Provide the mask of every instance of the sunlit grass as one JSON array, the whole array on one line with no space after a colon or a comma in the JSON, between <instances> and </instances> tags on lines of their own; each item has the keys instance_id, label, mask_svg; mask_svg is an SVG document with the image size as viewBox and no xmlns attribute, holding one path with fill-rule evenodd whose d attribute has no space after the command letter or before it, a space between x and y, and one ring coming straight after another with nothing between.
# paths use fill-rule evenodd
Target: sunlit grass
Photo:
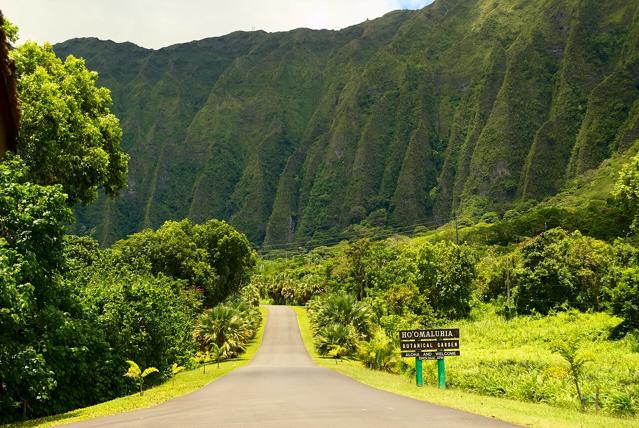
<instances>
[{"instance_id":1,"label":"sunlit grass","mask_svg":"<svg viewBox=\"0 0 639 428\"><path fill-rule=\"evenodd\" d=\"M577 408L562 408L540 403L532 403L476 394L453 388L442 390L433 385L435 379L426 377L432 383L421 388L415 386L414 379L405 376L370 370L357 361L343 361L337 364L331 359L320 357L314 349L310 323L305 307L295 307L302 337L306 348L316 364L336 371L375 388L449 407L526 426L541 427L594 427L611 428L638 427L639 423L638 419L623 419L582 413ZM523 325L505 325L500 328L504 331L511 330L504 340L515 340L522 345L519 352L538 352L532 347L527 350L522 343L538 334L540 326L534 324L527 327ZM481 331L487 334L499 335L500 330L495 330L497 323L488 321L489 325L476 325L477 332L466 333L474 335ZM447 359L450 371L461 368L461 362L454 363L454 358ZM482 344L467 344L468 353L474 354ZM434 372L434 363L427 362L426 372ZM559 358L543 351L543 358ZM463 328L468 328L473 322L469 321Z\"/></svg>"},{"instance_id":2,"label":"sunlit grass","mask_svg":"<svg viewBox=\"0 0 639 428\"><path fill-rule=\"evenodd\" d=\"M112 415L149 407L165 402L169 400L195 391L234 370L245 365L253 358L261 343L266 322L267 312L265 308L259 307L263 318L255 337L242 356L236 359L221 362L219 369L215 363L208 364L205 374L201 368L182 372L177 374L174 379L145 391L143 396L136 394L123 397L88 407L74 410L66 413L7 425L7 427L48 427L72 423L94 418Z\"/></svg>"}]
</instances>

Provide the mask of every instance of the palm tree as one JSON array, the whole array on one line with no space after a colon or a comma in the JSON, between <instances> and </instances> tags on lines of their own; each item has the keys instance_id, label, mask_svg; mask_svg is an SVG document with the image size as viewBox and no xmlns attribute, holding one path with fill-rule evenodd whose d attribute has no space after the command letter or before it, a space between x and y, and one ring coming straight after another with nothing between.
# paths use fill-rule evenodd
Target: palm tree
<instances>
[{"instance_id":1,"label":"palm tree","mask_svg":"<svg viewBox=\"0 0 639 428\"><path fill-rule=\"evenodd\" d=\"M206 365L213 360L210 352L208 350L204 352L197 352L193 358L194 362L198 364L202 365L204 375L206 372Z\"/></svg>"},{"instance_id":2,"label":"palm tree","mask_svg":"<svg viewBox=\"0 0 639 428\"><path fill-rule=\"evenodd\" d=\"M138 364L130 360L125 361L129 364L129 369L123 376L130 378L136 382L139 386L141 397L143 394L143 390L144 378L153 373L159 372L158 368L152 367L147 368L143 371L141 370Z\"/></svg>"},{"instance_id":3,"label":"palm tree","mask_svg":"<svg viewBox=\"0 0 639 428\"><path fill-rule=\"evenodd\" d=\"M181 366L180 367L177 363L173 363L171 369L171 370L173 377L173 385L175 382L175 376L179 373L185 369L185 367Z\"/></svg>"},{"instance_id":4,"label":"palm tree","mask_svg":"<svg viewBox=\"0 0 639 428\"><path fill-rule=\"evenodd\" d=\"M245 346L253 332L251 321L245 317L235 308L229 305L219 305L204 312L199 319L193 334L194 338L202 350L213 350L220 349L226 346L228 356L231 357L244 350Z\"/></svg>"}]
</instances>

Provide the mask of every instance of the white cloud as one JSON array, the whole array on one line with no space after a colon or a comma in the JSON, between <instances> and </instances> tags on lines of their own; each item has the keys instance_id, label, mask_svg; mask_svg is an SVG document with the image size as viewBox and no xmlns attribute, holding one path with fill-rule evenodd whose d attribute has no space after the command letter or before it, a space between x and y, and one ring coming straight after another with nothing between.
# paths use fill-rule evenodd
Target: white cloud
<instances>
[{"instance_id":1,"label":"white cloud","mask_svg":"<svg viewBox=\"0 0 639 428\"><path fill-rule=\"evenodd\" d=\"M338 29L380 16L394 9L421 7L433 0L228 0L2 0L2 10L21 30L21 40L49 41L55 43L75 37L93 36L118 41L131 41L142 46L156 48L172 44L226 34L238 30L262 29L268 31L284 31L300 27Z\"/></svg>"}]
</instances>

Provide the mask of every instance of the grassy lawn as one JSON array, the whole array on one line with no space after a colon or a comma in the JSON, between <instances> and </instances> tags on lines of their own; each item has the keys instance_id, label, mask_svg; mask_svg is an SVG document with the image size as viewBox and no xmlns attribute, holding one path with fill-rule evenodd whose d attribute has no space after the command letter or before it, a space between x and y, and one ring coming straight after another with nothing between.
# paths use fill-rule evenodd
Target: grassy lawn
<instances>
[{"instance_id":1,"label":"grassy lawn","mask_svg":"<svg viewBox=\"0 0 639 428\"><path fill-rule=\"evenodd\" d=\"M638 427L638 420L624 419L581 413L578 409L563 408L540 404L474 394L457 389L440 390L434 386L416 387L413 379L404 376L369 370L356 361L344 361L336 364L333 359L320 357L314 349L310 324L306 310L302 307L295 307L302 336L306 349L318 365L329 368L370 386L394 393L465 411L514 423L519 425L537 427Z\"/></svg>"},{"instance_id":2,"label":"grassy lawn","mask_svg":"<svg viewBox=\"0 0 639 428\"><path fill-rule=\"evenodd\" d=\"M77 422L84 420L127 412L138 409L147 408L195 391L203 387L237 368L244 366L253 358L261 343L267 316L267 310L261 306L260 310L262 314L263 320L254 340L240 358L221 362L219 369L215 363L208 364L205 374L202 369L186 371L177 374L174 379L145 391L143 396L135 394L119 398L92 406L71 411L63 414L6 425L8 427L48 427Z\"/></svg>"}]
</instances>

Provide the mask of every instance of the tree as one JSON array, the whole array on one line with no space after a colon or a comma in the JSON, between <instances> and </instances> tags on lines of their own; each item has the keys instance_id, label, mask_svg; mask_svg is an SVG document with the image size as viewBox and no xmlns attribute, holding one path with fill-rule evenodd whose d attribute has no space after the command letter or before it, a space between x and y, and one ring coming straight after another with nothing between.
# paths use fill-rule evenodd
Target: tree
<instances>
[{"instance_id":1,"label":"tree","mask_svg":"<svg viewBox=\"0 0 639 428\"><path fill-rule=\"evenodd\" d=\"M365 297L365 292L368 285L367 280L367 266L366 259L369 255L371 250L371 243L369 239L365 238L357 241L351 244L346 251L346 255L348 260L350 279L352 282L359 301Z\"/></svg>"},{"instance_id":2,"label":"tree","mask_svg":"<svg viewBox=\"0 0 639 428\"><path fill-rule=\"evenodd\" d=\"M442 242L434 245L428 244L421 249L418 258L418 269L416 284L425 295L436 314L441 317L451 319L457 319L467 316L470 312L470 302L473 282L476 276L475 265L475 256L468 246Z\"/></svg>"},{"instance_id":3,"label":"tree","mask_svg":"<svg viewBox=\"0 0 639 428\"><path fill-rule=\"evenodd\" d=\"M587 353L580 351L580 341L576 339L570 339L564 338L551 343L551 350L565 359L569 363L570 377L572 378L576 391L577 397L579 401L582 411L586 411L585 404L585 399L582 393L580 383L582 377L584 373L585 365L592 361L592 357Z\"/></svg>"},{"instance_id":4,"label":"tree","mask_svg":"<svg viewBox=\"0 0 639 428\"><path fill-rule=\"evenodd\" d=\"M177 363L173 363L171 367L171 371L173 379L173 385L175 381L175 376L179 373L185 370L185 367L183 366L178 365Z\"/></svg>"},{"instance_id":5,"label":"tree","mask_svg":"<svg viewBox=\"0 0 639 428\"><path fill-rule=\"evenodd\" d=\"M80 287L85 305L90 309L98 324L99 330L104 332L114 353L112 357L116 362L131 358L144 366L154 366L163 371L168 369L180 356L192 353L193 347L190 336L194 323L193 319L199 308L199 302L191 295L183 291L184 283L163 275L153 276L136 273L115 271L100 267L94 269L93 274L86 279L87 283Z\"/></svg>"},{"instance_id":6,"label":"tree","mask_svg":"<svg viewBox=\"0 0 639 428\"><path fill-rule=\"evenodd\" d=\"M251 274L256 262L256 257L251 245L246 236L224 221L213 219L203 224L193 226L194 240L197 247L205 251L207 264L214 268L217 275L215 288L207 298L206 302L209 307L223 301L226 297L239 291L250 282Z\"/></svg>"},{"instance_id":7,"label":"tree","mask_svg":"<svg viewBox=\"0 0 639 428\"><path fill-rule=\"evenodd\" d=\"M521 260L519 266L514 270L512 281L516 288L515 301L519 313L530 313L536 311L545 315L551 310L564 305L570 306L576 302L579 290L572 270L568 262L570 253L570 245L566 232L561 229L551 229L525 243L521 249Z\"/></svg>"},{"instance_id":8,"label":"tree","mask_svg":"<svg viewBox=\"0 0 639 428\"><path fill-rule=\"evenodd\" d=\"M3 16L2 19L2 28L4 31L8 41L11 43L16 43L19 37L18 34L18 27L13 24L13 23Z\"/></svg>"},{"instance_id":9,"label":"tree","mask_svg":"<svg viewBox=\"0 0 639 428\"><path fill-rule=\"evenodd\" d=\"M634 216L634 220L632 224L632 228L635 229L639 226L639 155L637 155L629 162L621 170L613 191L613 195L632 216Z\"/></svg>"},{"instance_id":10,"label":"tree","mask_svg":"<svg viewBox=\"0 0 639 428\"><path fill-rule=\"evenodd\" d=\"M249 282L252 269L255 263L255 256L250 244L244 235L223 221L213 220L201 225L193 225L190 220L186 219L178 222L168 220L157 231L147 230L132 235L126 239L116 242L109 253L113 264L121 267L155 275L162 274L179 279L186 280L189 287L202 293L205 305L210 308L220 303L230 295L238 291Z\"/></svg>"},{"instance_id":11,"label":"tree","mask_svg":"<svg viewBox=\"0 0 639 428\"><path fill-rule=\"evenodd\" d=\"M47 360L47 356L55 357L57 330L66 323L71 324L70 313L74 304L59 278L63 263L62 249L65 225L72 218L59 187L43 187L25 181L27 170L22 161L16 158L10 158L0 165L0 327L0 419L0 423L12 417L12 410L19 406L24 414L50 399L51 393L57 385L56 374Z\"/></svg>"},{"instance_id":12,"label":"tree","mask_svg":"<svg viewBox=\"0 0 639 428\"><path fill-rule=\"evenodd\" d=\"M69 197L68 204L79 202L86 204L96 199L98 189L103 188L107 195L116 195L126 184L128 156L120 149L122 134L118 119L110 111L111 97L109 89L95 87L99 75L86 69L84 60L70 56L63 62L56 55L51 45L40 46L33 42L28 42L11 52L11 56L15 60L19 94L22 112L18 145L18 152L29 167L29 179L35 183L43 185L60 184Z\"/></svg>"},{"instance_id":13,"label":"tree","mask_svg":"<svg viewBox=\"0 0 639 428\"><path fill-rule=\"evenodd\" d=\"M615 315L623 318L623 322L617 327L616 333L624 333L633 330L639 330L639 268L628 268L621 272L620 278L618 278L617 285L610 290L610 308Z\"/></svg>"},{"instance_id":14,"label":"tree","mask_svg":"<svg viewBox=\"0 0 639 428\"><path fill-rule=\"evenodd\" d=\"M130 378L138 384L140 392L140 396L144 395L143 394L144 388L144 380L149 374L160 372L157 368L153 367L149 367L142 371L138 364L130 360L125 361L129 364L129 369L123 376Z\"/></svg>"},{"instance_id":15,"label":"tree","mask_svg":"<svg viewBox=\"0 0 639 428\"><path fill-rule=\"evenodd\" d=\"M605 289L608 284L613 265L613 250L609 244L583 235L576 231L569 237L569 252L568 263L573 274L578 291L573 306L581 310L593 310L598 311L602 310Z\"/></svg>"}]
</instances>

